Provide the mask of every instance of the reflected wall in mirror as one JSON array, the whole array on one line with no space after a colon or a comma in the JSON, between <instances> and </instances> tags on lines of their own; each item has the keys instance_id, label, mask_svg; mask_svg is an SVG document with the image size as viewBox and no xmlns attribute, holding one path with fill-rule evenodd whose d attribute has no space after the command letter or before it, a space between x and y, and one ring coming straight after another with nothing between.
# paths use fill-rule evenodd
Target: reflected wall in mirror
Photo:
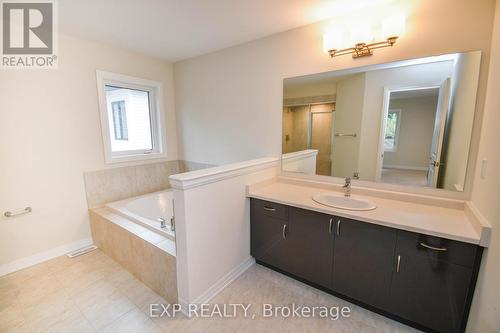
<instances>
[{"instance_id":1,"label":"reflected wall in mirror","mask_svg":"<svg viewBox=\"0 0 500 333\"><path fill-rule=\"evenodd\" d=\"M282 171L299 173L343 177L418 187L430 187L463 192L466 175L475 108L481 56L480 50L397 62L284 79L283 124L282 149L283 153Z\"/></svg>"}]
</instances>

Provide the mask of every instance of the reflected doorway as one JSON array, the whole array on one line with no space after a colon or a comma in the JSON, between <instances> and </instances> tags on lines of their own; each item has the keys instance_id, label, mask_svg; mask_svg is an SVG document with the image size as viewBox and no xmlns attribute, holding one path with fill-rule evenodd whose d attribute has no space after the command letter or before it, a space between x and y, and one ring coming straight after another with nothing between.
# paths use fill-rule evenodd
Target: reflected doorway
<instances>
[{"instance_id":1,"label":"reflected doorway","mask_svg":"<svg viewBox=\"0 0 500 333\"><path fill-rule=\"evenodd\" d=\"M381 138L381 150L378 177L383 182L404 185L438 188L440 179L444 173L443 152L446 121L449 111L450 78L443 81L441 85L387 90L385 94L383 134Z\"/></svg>"}]
</instances>

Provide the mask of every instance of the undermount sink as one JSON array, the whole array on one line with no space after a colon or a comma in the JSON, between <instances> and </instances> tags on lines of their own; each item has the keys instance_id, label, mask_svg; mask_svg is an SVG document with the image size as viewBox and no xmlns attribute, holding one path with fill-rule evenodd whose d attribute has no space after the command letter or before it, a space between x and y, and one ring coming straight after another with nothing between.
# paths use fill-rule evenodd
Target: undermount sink
<instances>
[{"instance_id":1,"label":"undermount sink","mask_svg":"<svg viewBox=\"0 0 500 333\"><path fill-rule=\"evenodd\" d=\"M316 202L328 206L341 209L357 211L363 211L372 210L376 208L376 204L372 201L368 199L358 196L354 195L349 197L346 197L341 194L332 193L331 192L314 195L312 199Z\"/></svg>"}]
</instances>

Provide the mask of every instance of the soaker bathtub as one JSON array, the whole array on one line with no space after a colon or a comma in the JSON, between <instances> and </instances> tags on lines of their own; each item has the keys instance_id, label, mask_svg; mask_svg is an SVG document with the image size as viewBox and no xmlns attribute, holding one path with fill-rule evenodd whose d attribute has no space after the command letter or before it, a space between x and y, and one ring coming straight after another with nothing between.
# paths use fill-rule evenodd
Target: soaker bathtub
<instances>
[{"instance_id":1,"label":"soaker bathtub","mask_svg":"<svg viewBox=\"0 0 500 333\"><path fill-rule=\"evenodd\" d=\"M173 194L172 190L165 190L127 199L122 200L106 204L106 207L119 214L147 228L171 239L175 241L175 232L171 222L173 218ZM164 219L165 223L165 227L161 228L161 219Z\"/></svg>"}]
</instances>

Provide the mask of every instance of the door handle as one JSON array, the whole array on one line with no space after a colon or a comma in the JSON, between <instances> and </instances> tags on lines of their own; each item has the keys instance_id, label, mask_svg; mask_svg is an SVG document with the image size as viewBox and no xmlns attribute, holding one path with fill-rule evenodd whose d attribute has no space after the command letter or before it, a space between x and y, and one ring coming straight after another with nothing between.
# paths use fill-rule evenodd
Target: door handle
<instances>
[{"instance_id":1,"label":"door handle","mask_svg":"<svg viewBox=\"0 0 500 333\"><path fill-rule=\"evenodd\" d=\"M267 211L273 212L277 210L274 208L269 207L265 206L262 208Z\"/></svg>"},{"instance_id":2,"label":"door handle","mask_svg":"<svg viewBox=\"0 0 500 333\"><path fill-rule=\"evenodd\" d=\"M435 167L439 167L444 165L445 164L438 161L434 161L430 163L431 165Z\"/></svg>"},{"instance_id":3,"label":"door handle","mask_svg":"<svg viewBox=\"0 0 500 333\"><path fill-rule=\"evenodd\" d=\"M447 248L443 247L435 247L425 244L427 243L421 242L420 245L421 246L425 248L430 249L435 251L439 251L442 252L447 251Z\"/></svg>"},{"instance_id":4,"label":"door handle","mask_svg":"<svg viewBox=\"0 0 500 333\"><path fill-rule=\"evenodd\" d=\"M401 256L399 254L397 257L397 261L396 272L399 273L400 271Z\"/></svg>"},{"instance_id":5,"label":"door handle","mask_svg":"<svg viewBox=\"0 0 500 333\"><path fill-rule=\"evenodd\" d=\"M331 217L329 221L329 233L331 234L333 231L333 217Z\"/></svg>"},{"instance_id":6,"label":"door handle","mask_svg":"<svg viewBox=\"0 0 500 333\"><path fill-rule=\"evenodd\" d=\"M287 226L285 223L282 228L282 235L283 239L287 239L286 238L287 233L286 235L287 228Z\"/></svg>"},{"instance_id":7,"label":"door handle","mask_svg":"<svg viewBox=\"0 0 500 333\"><path fill-rule=\"evenodd\" d=\"M337 221L336 231L336 235L339 236L340 236L340 227L341 221L339 218Z\"/></svg>"}]
</instances>

